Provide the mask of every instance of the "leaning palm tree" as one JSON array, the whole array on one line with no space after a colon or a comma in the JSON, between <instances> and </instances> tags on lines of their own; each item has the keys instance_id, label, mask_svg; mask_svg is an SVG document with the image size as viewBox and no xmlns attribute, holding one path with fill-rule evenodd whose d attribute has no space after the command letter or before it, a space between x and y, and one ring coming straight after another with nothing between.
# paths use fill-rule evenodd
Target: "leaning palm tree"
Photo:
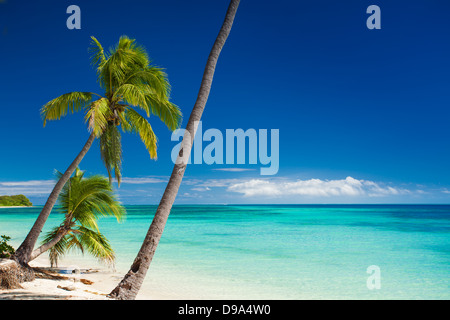
<instances>
[{"instance_id":1,"label":"leaning palm tree","mask_svg":"<svg viewBox=\"0 0 450 320\"><path fill-rule=\"evenodd\" d=\"M148 118L151 114L158 116L171 131L177 129L181 121L181 113L178 107L169 101L170 95L170 86L165 72L160 68L151 64L150 60L144 48L136 44L135 40L122 36L117 45L106 52L96 38L92 36L92 64L96 67L99 86L103 91L103 95L90 92L73 92L61 95L44 105L41 110L44 125L50 120L57 120L69 113L84 112L90 135L81 151L56 184L36 221L25 239L16 252L13 258L22 265L27 265L39 235L62 189L89 149L95 139L99 137L101 157L106 167L111 182L113 172L119 184L121 179L121 165L122 155L120 127L124 131L138 134L149 152L151 158L157 158L157 139L150 124L139 111L144 112Z\"/></svg>"},{"instance_id":2,"label":"leaning palm tree","mask_svg":"<svg viewBox=\"0 0 450 320\"><path fill-rule=\"evenodd\" d=\"M152 222L142 245L130 269L119 284L112 290L109 296L119 300L129 300L134 299L139 291L148 269L152 260L180 186L187 165L187 161L189 157L198 123L200 120L208 98L218 58L220 53L231 30L232 26L239 4L240 0L231 0L224 22L210 53L205 69L197 99L190 116L183 139L178 157L173 169L172 173Z\"/></svg>"},{"instance_id":3,"label":"leaning palm tree","mask_svg":"<svg viewBox=\"0 0 450 320\"><path fill-rule=\"evenodd\" d=\"M57 266L59 259L68 251L72 249L79 249L82 253L87 252L105 263L113 265L115 257L114 252L109 242L102 233L100 233L97 221L101 216L114 216L120 222L124 217L126 213L124 207L120 204L115 195L109 180L102 176L98 175L92 176L85 178L83 172L77 168L73 177L71 177L64 187L58 198L59 211L64 214L63 222L48 232L43 240L42 245L33 251L30 261L34 259L48 250L50 261L52 266ZM58 173L59 177L63 174Z\"/></svg>"}]
</instances>

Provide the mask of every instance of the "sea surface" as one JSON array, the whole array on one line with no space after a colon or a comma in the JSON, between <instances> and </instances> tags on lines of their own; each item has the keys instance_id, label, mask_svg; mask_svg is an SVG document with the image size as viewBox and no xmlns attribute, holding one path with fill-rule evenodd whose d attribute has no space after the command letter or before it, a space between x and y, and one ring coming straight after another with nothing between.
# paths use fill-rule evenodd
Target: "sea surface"
<instances>
[{"instance_id":1,"label":"sea surface","mask_svg":"<svg viewBox=\"0 0 450 320\"><path fill-rule=\"evenodd\" d=\"M446 205L199 205L179 206L173 208L155 256L144 283L145 288L157 288L167 294L186 296L196 299L450 299L450 206ZM117 257L116 270L125 273L134 259L151 222L157 206L127 206L127 219L120 224L113 218L100 219L100 229L111 242ZM0 233L12 237L11 244L17 248L31 227L42 207L24 208L0 209ZM62 221L63 216L55 211L49 217L44 232ZM76 258L82 261L90 258L80 255Z\"/></svg>"}]
</instances>

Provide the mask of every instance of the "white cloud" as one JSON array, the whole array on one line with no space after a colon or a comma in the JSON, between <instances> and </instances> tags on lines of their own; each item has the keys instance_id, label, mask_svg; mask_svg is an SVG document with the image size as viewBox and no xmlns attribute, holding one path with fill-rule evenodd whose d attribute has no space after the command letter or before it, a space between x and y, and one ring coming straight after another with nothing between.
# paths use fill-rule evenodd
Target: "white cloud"
<instances>
[{"instance_id":1,"label":"white cloud","mask_svg":"<svg viewBox=\"0 0 450 320\"><path fill-rule=\"evenodd\" d=\"M0 182L0 186L11 187L20 187L37 186L50 185L54 185L56 181L52 180L30 180L28 181L22 181L4 182Z\"/></svg>"},{"instance_id":2,"label":"white cloud","mask_svg":"<svg viewBox=\"0 0 450 320\"><path fill-rule=\"evenodd\" d=\"M363 196L376 197L383 196L404 194L409 192L408 190L395 188L390 186L383 186L372 181L358 180L348 176L346 179L336 180L324 180L318 179L287 181L281 181L258 179L253 179L248 181L236 183L229 185L228 191L240 193L247 197L260 196L271 197L290 196L295 195L317 197L348 196L352 197Z\"/></svg>"},{"instance_id":3,"label":"white cloud","mask_svg":"<svg viewBox=\"0 0 450 320\"><path fill-rule=\"evenodd\" d=\"M185 198L193 198L197 199L202 198L202 196L197 194L194 194L186 192L181 194L180 193L180 197Z\"/></svg>"},{"instance_id":4,"label":"white cloud","mask_svg":"<svg viewBox=\"0 0 450 320\"><path fill-rule=\"evenodd\" d=\"M202 192L207 191L208 191L212 190L208 187L195 187L197 188L193 188L190 190Z\"/></svg>"},{"instance_id":5,"label":"white cloud","mask_svg":"<svg viewBox=\"0 0 450 320\"><path fill-rule=\"evenodd\" d=\"M167 178L155 177L147 177L135 178L131 178L123 177L121 181L122 184L146 184L163 183L168 181L168 179Z\"/></svg>"},{"instance_id":6,"label":"white cloud","mask_svg":"<svg viewBox=\"0 0 450 320\"><path fill-rule=\"evenodd\" d=\"M187 179L184 183L188 185L194 185L197 187L205 187L209 188L216 187L228 187L231 185L243 181L240 179L208 179L204 180L196 179Z\"/></svg>"},{"instance_id":7,"label":"white cloud","mask_svg":"<svg viewBox=\"0 0 450 320\"><path fill-rule=\"evenodd\" d=\"M0 195L12 195L23 194L27 196L32 196L45 195L49 194L52 190L56 182L53 180L29 180L27 181L12 181L0 182Z\"/></svg>"},{"instance_id":8,"label":"white cloud","mask_svg":"<svg viewBox=\"0 0 450 320\"><path fill-rule=\"evenodd\" d=\"M250 171L254 171L257 169L243 168L222 168L218 169L214 169L212 170L217 171L234 172L239 172Z\"/></svg>"}]
</instances>

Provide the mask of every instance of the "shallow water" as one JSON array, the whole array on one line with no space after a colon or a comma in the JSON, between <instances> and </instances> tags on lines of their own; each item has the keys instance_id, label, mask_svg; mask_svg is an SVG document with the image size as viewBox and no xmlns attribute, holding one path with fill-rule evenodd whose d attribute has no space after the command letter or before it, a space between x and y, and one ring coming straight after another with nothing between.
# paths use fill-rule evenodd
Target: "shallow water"
<instances>
[{"instance_id":1,"label":"shallow water","mask_svg":"<svg viewBox=\"0 0 450 320\"><path fill-rule=\"evenodd\" d=\"M174 206L142 290L160 290L169 295L201 299L450 299L450 206L434 205L279 205L271 206L267 205L245 206L200 205L196 206ZM100 229L112 243L117 255L116 269L121 272L127 271L140 247L157 206L127 206L127 219L119 225L113 218L105 218L100 221ZM12 237L12 243L16 248L26 235L40 211L40 207L28 208L0 209L0 234L6 234ZM380 289L369 290L367 268L373 265L378 266L380 271ZM58 224L63 219L60 214L52 213L44 231Z\"/></svg>"}]
</instances>

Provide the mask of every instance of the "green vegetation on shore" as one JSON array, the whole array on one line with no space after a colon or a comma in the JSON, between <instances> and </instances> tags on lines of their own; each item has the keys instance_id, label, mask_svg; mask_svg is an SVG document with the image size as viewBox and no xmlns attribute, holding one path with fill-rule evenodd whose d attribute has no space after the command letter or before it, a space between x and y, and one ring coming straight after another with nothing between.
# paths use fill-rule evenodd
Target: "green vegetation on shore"
<instances>
[{"instance_id":1,"label":"green vegetation on shore","mask_svg":"<svg viewBox=\"0 0 450 320\"><path fill-rule=\"evenodd\" d=\"M11 238L10 237L5 235L1 235L0 238L0 258L9 258L15 251L13 247L8 244L8 242Z\"/></svg>"},{"instance_id":2,"label":"green vegetation on shore","mask_svg":"<svg viewBox=\"0 0 450 320\"><path fill-rule=\"evenodd\" d=\"M32 204L28 198L26 196L22 195L16 195L8 196L4 195L6 196L0 196L0 206L32 206Z\"/></svg>"}]
</instances>

